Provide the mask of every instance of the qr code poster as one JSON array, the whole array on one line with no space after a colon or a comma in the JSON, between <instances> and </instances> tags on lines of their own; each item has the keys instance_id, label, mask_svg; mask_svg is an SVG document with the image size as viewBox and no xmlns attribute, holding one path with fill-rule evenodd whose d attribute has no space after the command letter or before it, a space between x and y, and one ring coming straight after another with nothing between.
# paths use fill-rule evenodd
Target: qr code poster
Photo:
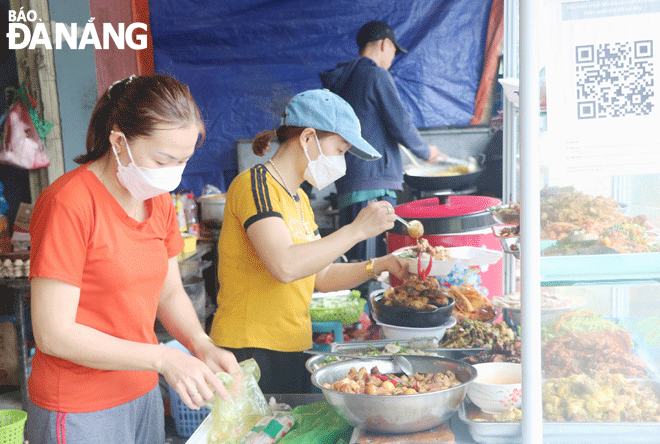
<instances>
[{"instance_id":1,"label":"qr code poster","mask_svg":"<svg viewBox=\"0 0 660 444\"><path fill-rule=\"evenodd\" d=\"M548 131L562 149L566 173L645 174L660 172L660 90L657 85L660 78L660 0L614 0L566 1L554 0L547 33L541 37L553 42L546 65Z\"/></svg>"}]
</instances>

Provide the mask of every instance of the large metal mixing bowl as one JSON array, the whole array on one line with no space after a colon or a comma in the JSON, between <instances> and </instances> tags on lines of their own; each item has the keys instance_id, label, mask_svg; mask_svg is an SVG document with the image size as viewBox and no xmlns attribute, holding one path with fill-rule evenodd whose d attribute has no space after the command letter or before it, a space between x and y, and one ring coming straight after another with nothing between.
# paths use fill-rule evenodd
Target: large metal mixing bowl
<instances>
[{"instance_id":1,"label":"large metal mixing bowl","mask_svg":"<svg viewBox=\"0 0 660 444\"><path fill-rule=\"evenodd\" d=\"M449 389L433 392L409 395L382 396L374 395L349 394L325 388L322 384L335 382L344 378L352 367L359 369L364 366L369 372L375 366L382 373L402 373L401 369L394 362L366 358L339 362L326 365L314 372L311 377L312 383L322 391L326 400L353 426L375 432L400 434L417 432L430 429L444 423L456 412L466 396L467 386L476 376L477 372L473 366L459 361L434 356L407 356L414 371L423 373L452 371L462 384Z\"/></svg>"}]
</instances>

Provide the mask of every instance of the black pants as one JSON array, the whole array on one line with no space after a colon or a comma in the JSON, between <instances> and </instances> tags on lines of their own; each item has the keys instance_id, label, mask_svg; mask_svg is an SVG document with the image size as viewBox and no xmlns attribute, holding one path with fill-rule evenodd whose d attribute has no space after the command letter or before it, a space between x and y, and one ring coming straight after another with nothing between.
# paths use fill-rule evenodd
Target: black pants
<instances>
[{"instance_id":1,"label":"black pants","mask_svg":"<svg viewBox=\"0 0 660 444\"><path fill-rule=\"evenodd\" d=\"M366 241L362 241L358 243L345 254L348 260L358 262L367 260L376 257L380 257L387 254L387 247L385 233L380 235ZM361 210L367 206L372 200L355 203L339 211L339 225L344 226L353 222ZM390 203L393 207L396 206L396 200L388 196L382 196L374 200L380 201L384 200Z\"/></svg>"},{"instance_id":2,"label":"black pants","mask_svg":"<svg viewBox=\"0 0 660 444\"><path fill-rule=\"evenodd\" d=\"M282 394L311 393L311 375L305 367L306 360L312 356L299 352L282 352L258 348L240 348L238 349L223 347L234 353L238 362L252 358L256 361L260 368L261 376L259 382L259 386L264 394Z\"/></svg>"}]
</instances>

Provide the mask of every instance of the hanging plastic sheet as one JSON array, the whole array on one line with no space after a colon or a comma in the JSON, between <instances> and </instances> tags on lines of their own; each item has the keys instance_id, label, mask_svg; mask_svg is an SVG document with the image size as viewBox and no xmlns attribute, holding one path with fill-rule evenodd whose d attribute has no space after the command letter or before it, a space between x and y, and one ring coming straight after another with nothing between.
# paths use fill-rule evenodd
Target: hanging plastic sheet
<instances>
[{"instance_id":1,"label":"hanging plastic sheet","mask_svg":"<svg viewBox=\"0 0 660 444\"><path fill-rule=\"evenodd\" d=\"M204 1L180 0L150 1L150 14L156 71L173 75L188 84L201 109L207 125L207 139L188 163L181 186L198 194L207 182L225 190L236 173L236 139L253 137L262 130L276 128L287 100L300 91L321 87L318 73L358 56L355 38L360 27L370 20L384 20L392 26L399 42L411 52L396 58L390 70L403 100L417 127L437 127L451 125L467 125L473 115L475 98L481 76L488 23L492 0L444 0L431 2L427 0L378 0L370 2L336 0L331 2L246 0Z\"/></svg>"},{"instance_id":2,"label":"hanging plastic sheet","mask_svg":"<svg viewBox=\"0 0 660 444\"><path fill-rule=\"evenodd\" d=\"M52 126L49 122L39 119L35 109L37 104L28 91L27 87L24 83L20 89L13 91L14 97L14 102L9 109L3 126L2 137L2 145L0 149L0 162L20 168L27 169L36 169L49 166L50 162L44 141Z\"/></svg>"}]
</instances>

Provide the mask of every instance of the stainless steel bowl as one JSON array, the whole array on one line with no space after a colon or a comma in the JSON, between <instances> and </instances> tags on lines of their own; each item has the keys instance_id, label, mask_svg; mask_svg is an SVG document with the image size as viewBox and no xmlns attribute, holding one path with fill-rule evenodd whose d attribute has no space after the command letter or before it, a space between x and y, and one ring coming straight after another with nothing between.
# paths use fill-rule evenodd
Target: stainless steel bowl
<instances>
[{"instance_id":1,"label":"stainless steel bowl","mask_svg":"<svg viewBox=\"0 0 660 444\"><path fill-rule=\"evenodd\" d=\"M353 426L374 432L399 434L417 432L430 429L444 423L458 410L466 395L468 385L476 376L476 369L469 364L445 358L429 356L412 356L407 356L415 372L433 373L452 371L462 384L449 389L434 392L410 395L380 396L372 395L350 394L325 388L322 384L342 380L353 366L357 369L364 367L369 371L376 366L381 373L402 373L400 368L393 362L366 358L339 362L326 365L313 372L311 382L322 391L326 400Z\"/></svg>"},{"instance_id":2,"label":"stainless steel bowl","mask_svg":"<svg viewBox=\"0 0 660 444\"><path fill-rule=\"evenodd\" d=\"M320 368L331 364L325 362L328 356L326 355L316 355L311 357L307 360L305 364L306 368L310 373L310 374ZM336 362L342 362L351 358L340 358L340 361Z\"/></svg>"}]
</instances>

